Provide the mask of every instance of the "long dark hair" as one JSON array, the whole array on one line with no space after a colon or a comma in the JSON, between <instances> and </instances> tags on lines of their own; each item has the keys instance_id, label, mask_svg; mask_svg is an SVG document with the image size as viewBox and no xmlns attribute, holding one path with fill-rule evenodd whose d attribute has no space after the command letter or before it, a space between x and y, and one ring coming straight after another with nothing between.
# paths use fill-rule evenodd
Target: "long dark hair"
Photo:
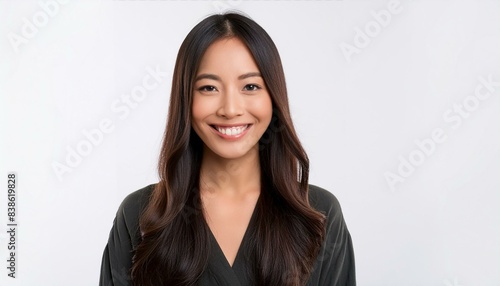
<instances>
[{"instance_id":1,"label":"long dark hair","mask_svg":"<svg viewBox=\"0 0 500 286\"><path fill-rule=\"evenodd\" d=\"M153 191L148 204L140 218L141 242L136 246L131 273L133 285L196 285L208 263L210 247L210 232L203 215L199 189L203 143L191 126L191 110L194 80L203 54L214 41L227 37L236 37L243 41L251 52L263 78L272 100L273 110L272 121L259 142L262 190L256 205L254 224L244 247L245 256L251 263L251 276L255 285L304 285L307 281L325 236L325 216L310 206L308 199L309 160L295 132L291 119L284 74L279 54L272 40L265 30L248 17L237 12L208 16L193 28L182 43L176 61L173 77L167 124L162 145L158 168L160 180Z\"/></svg>"}]
</instances>

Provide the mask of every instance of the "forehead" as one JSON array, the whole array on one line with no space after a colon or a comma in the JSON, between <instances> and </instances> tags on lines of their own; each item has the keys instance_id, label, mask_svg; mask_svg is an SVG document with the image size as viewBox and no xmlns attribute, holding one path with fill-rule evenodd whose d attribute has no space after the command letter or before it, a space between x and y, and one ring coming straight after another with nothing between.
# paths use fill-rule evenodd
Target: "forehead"
<instances>
[{"instance_id":1,"label":"forehead","mask_svg":"<svg viewBox=\"0 0 500 286\"><path fill-rule=\"evenodd\" d=\"M198 73L204 73L209 72L213 73L236 72L247 73L245 72L259 71L256 63L250 51L243 41L236 37L232 37L230 38L225 38L217 40L208 47L201 60Z\"/></svg>"}]
</instances>

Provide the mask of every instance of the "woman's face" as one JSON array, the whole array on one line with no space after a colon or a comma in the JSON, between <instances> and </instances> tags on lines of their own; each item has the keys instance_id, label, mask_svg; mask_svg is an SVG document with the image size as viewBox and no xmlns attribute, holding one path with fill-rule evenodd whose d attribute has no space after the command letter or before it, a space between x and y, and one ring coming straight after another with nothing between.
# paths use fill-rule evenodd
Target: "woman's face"
<instances>
[{"instance_id":1,"label":"woman's face","mask_svg":"<svg viewBox=\"0 0 500 286\"><path fill-rule=\"evenodd\" d=\"M192 127L205 144L206 150L226 159L236 159L258 151L258 142L270 123L272 116L272 101L256 64L249 50L241 40L233 37L219 40L210 45L202 58L193 88L192 121Z\"/></svg>"}]
</instances>

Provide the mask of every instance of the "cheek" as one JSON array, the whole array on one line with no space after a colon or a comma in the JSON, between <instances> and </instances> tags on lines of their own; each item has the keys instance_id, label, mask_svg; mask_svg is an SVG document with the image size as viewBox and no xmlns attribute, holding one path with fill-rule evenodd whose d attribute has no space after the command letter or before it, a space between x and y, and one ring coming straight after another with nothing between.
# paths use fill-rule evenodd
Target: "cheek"
<instances>
[{"instance_id":1,"label":"cheek","mask_svg":"<svg viewBox=\"0 0 500 286\"><path fill-rule=\"evenodd\" d=\"M261 98L260 99L252 102L251 107L253 112L252 113L260 119L260 121L269 123L271 121L272 115L272 103L271 99L269 96Z\"/></svg>"},{"instance_id":2,"label":"cheek","mask_svg":"<svg viewBox=\"0 0 500 286\"><path fill-rule=\"evenodd\" d=\"M201 130L201 123L203 119L204 117L205 119L205 108L204 108L202 103L198 100L193 99L193 101L191 111L191 125L194 130L198 135L198 136L202 137Z\"/></svg>"},{"instance_id":3,"label":"cheek","mask_svg":"<svg viewBox=\"0 0 500 286\"><path fill-rule=\"evenodd\" d=\"M199 121L206 117L209 112L208 109L208 105L201 100L195 96L193 99L192 108L192 118L194 122Z\"/></svg>"}]
</instances>

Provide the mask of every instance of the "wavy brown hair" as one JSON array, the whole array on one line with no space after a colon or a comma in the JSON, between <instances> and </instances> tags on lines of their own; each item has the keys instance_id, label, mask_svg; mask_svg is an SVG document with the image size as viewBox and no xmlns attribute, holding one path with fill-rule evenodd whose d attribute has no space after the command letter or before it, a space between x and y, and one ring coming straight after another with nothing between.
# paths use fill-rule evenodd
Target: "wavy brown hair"
<instances>
[{"instance_id":1,"label":"wavy brown hair","mask_svg":"<svg viewBox=\"0 0 500 286\"><path fill-rule=\"evenodd\" d=\"M193 28L183 42L178 53L173 76L168 117L158 165L160 180L153 191L148 204L140 218L141 239L135 250L131 274L134 285L196 285L207 265L210 250L209 229L204 217L199 193L200 171L203 148L203 143L191 126L191 110L194 80L202 57L207 49L214 41L228 37L236 37L243 41L249 49L259 69L272 100L273 110L272 121L259 142L259 157L261 169L261 194L256 204L254 224L247 240L241 246L247 259L252 263L249 271L255 285L304 285L308 280L325 235L325 216L310 206L308 199L309 160L297 136L291 119L284 74L278 50L267 32L250 18L239 13L230 13L208 16Z\"/></svg>"}]
</instances>

